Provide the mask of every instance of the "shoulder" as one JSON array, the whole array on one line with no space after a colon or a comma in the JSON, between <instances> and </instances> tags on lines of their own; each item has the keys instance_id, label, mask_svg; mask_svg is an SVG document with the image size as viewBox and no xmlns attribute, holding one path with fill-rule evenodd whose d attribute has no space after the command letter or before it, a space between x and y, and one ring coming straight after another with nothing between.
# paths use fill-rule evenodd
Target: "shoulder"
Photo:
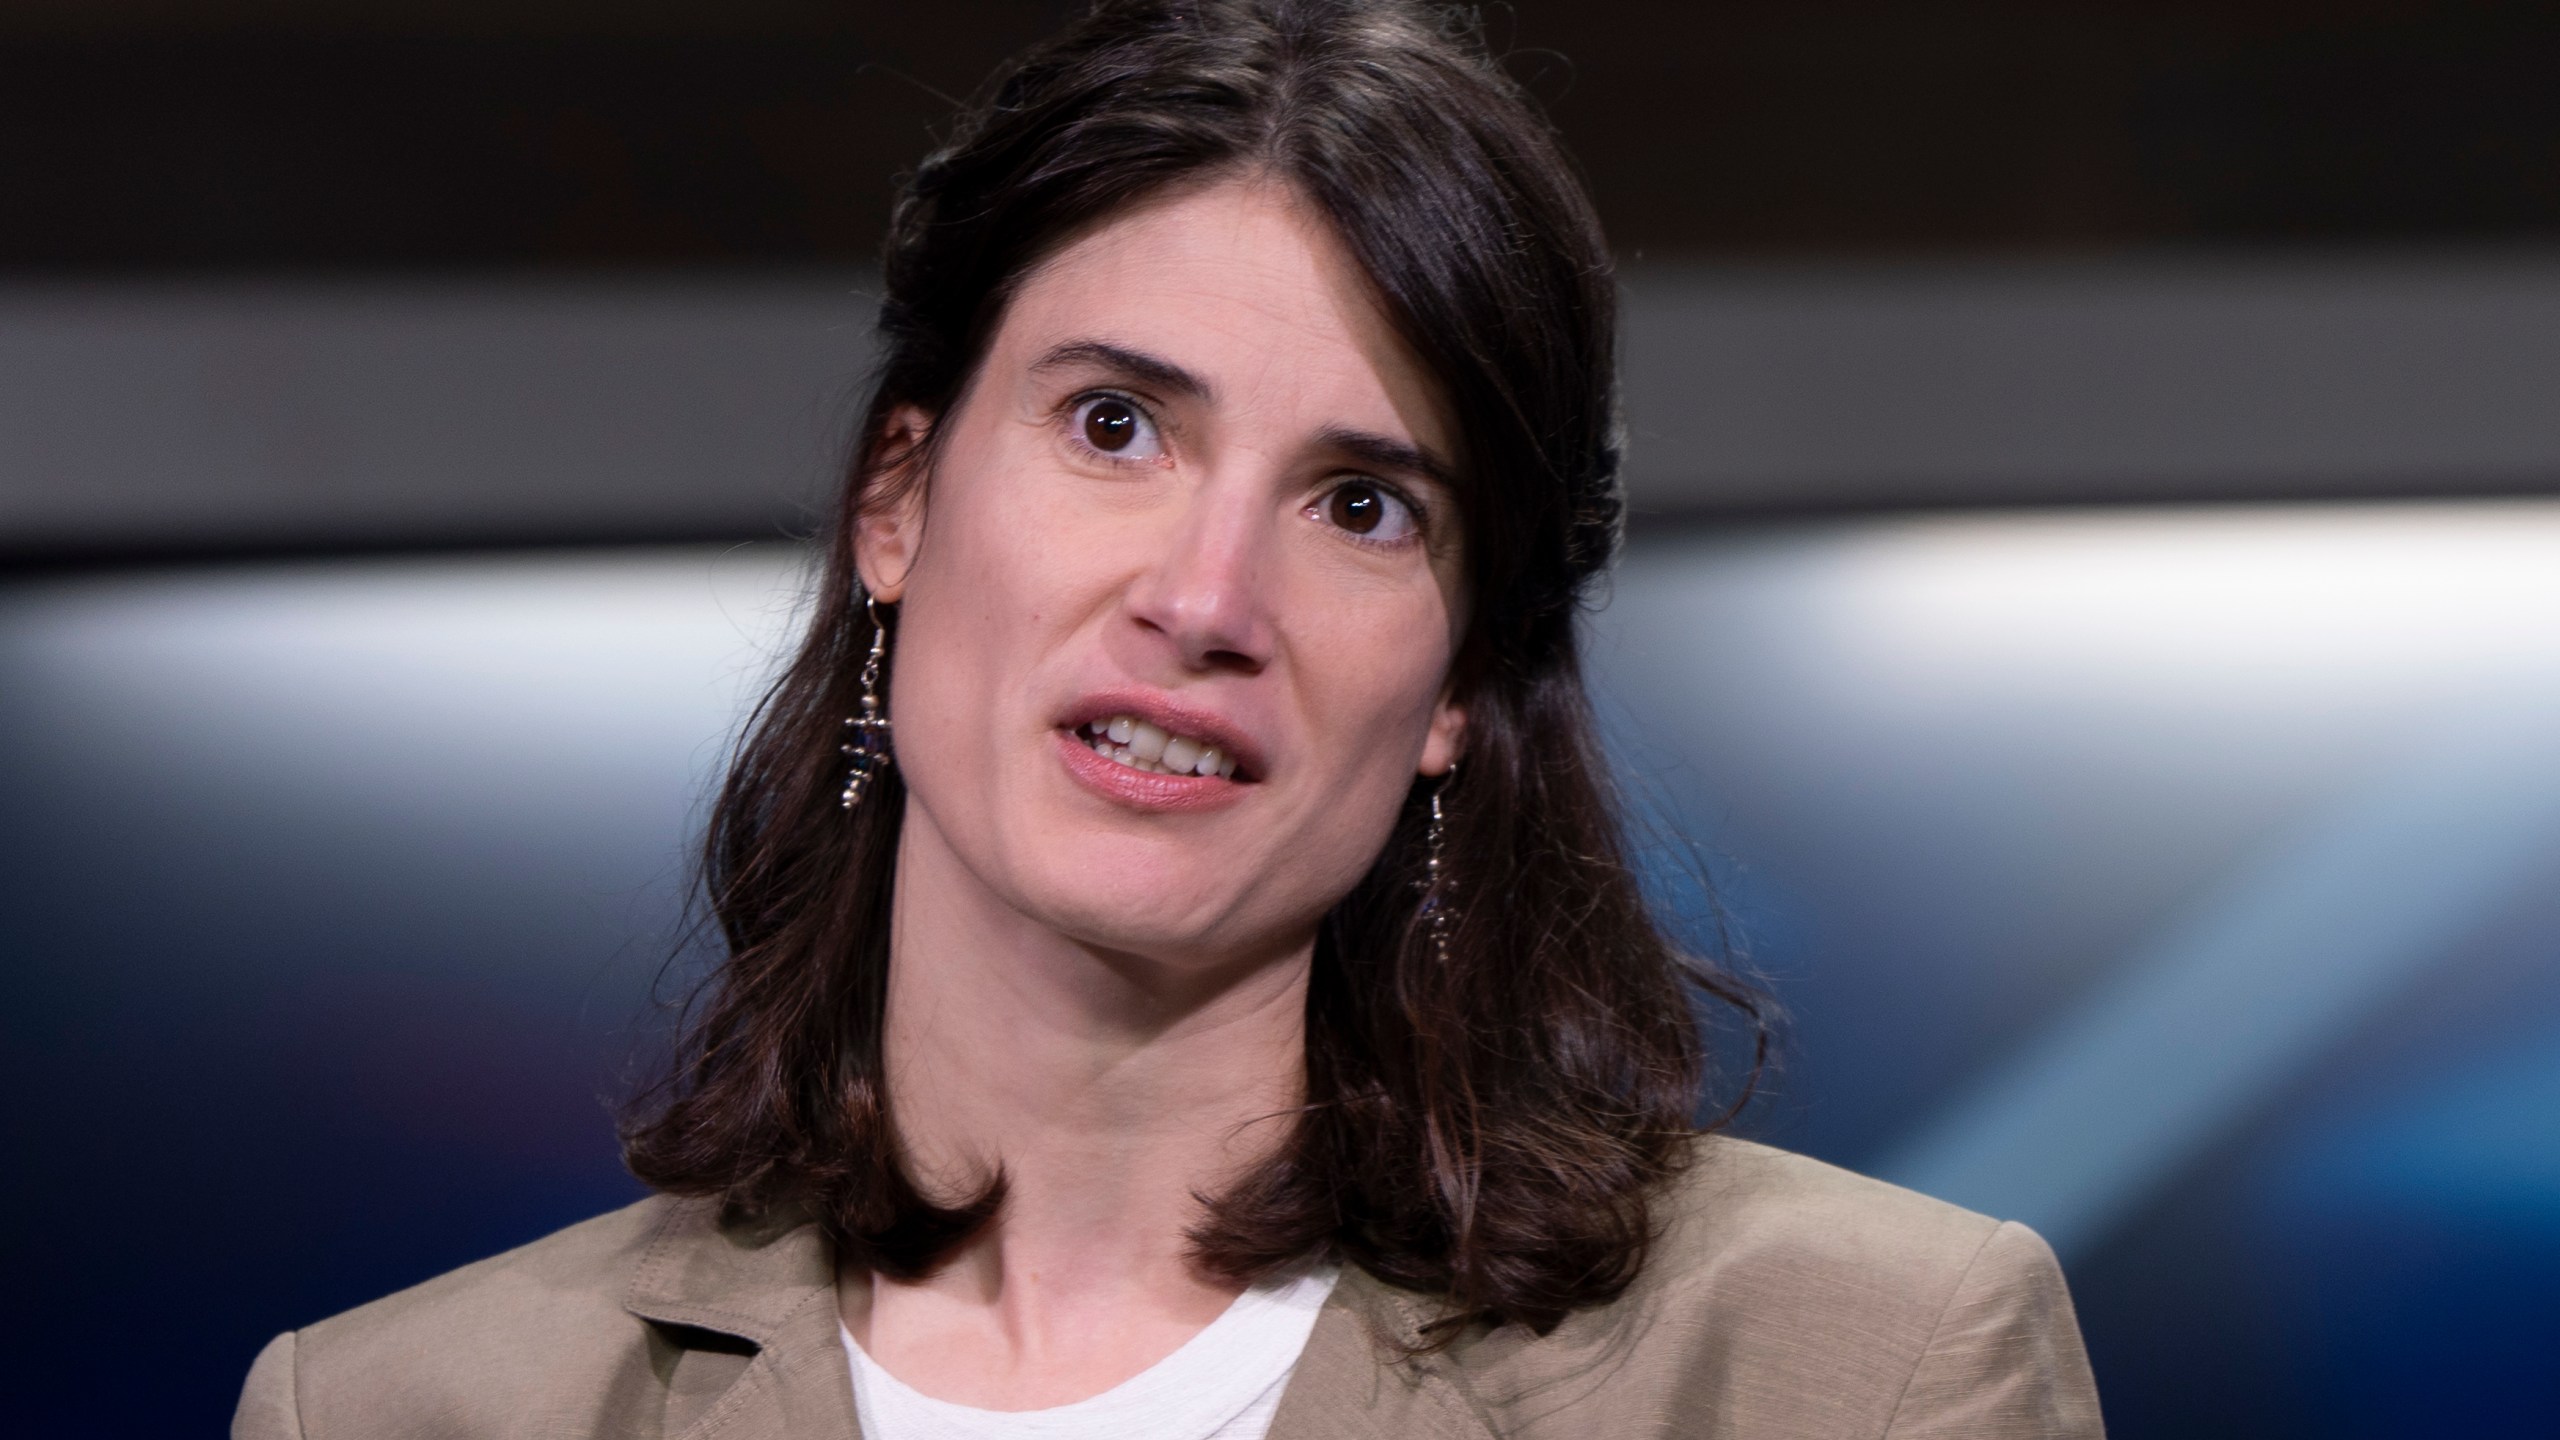
<instances>
[{"instance_id":1,"label":"shoulder","mask_svg":"<svg viewBox=\"0 0 2560 1440\"><path fill-rule=\"evenodd\" d=\"M638 1263L682 1202L657 1196L574 1225L513 1250L473 1263L301 1330L299 1351L305 1364L325 1355L359 1358L371 1351L413 1352L420 1347L503 1350L531 1335L555 1334L555 1326L624 1313L624 1292Z\"/></svg>"},{"instance_id":2,"label":"shoulder","mask_svg":"<svg viewBox=\"0 0 2560 1440\"><path fill-rule=\"evenodd\" d=\"M242 1400L242 1423L258 1410L290 1415L293 1424L259 1434L468 1434L492 1414L532 1415L548 1395L601 1392L611 1373L646 1351L646 1324L626 1310L626 1292L658 1236L687 1211L686 1203L655 1196L282 1336L261 1357Z\"/></svg>"},{"instance_id":3,"label":"shoulder","mask_svg":"<svg viewBox=\"0 0 2560 1440\"><path fill-rule=\"evenodd\" d=\"M1928 1305L1997 1236L2002 1223L1986 1216L1801 1155L1722 1135L1694 1141L1688 1166L1657 1203L1658 1240L1638 1289L1650 1298L1781 1288L1802 1308L1818 1310L1831 1297L1866 1310Z\"/></svg>"},{"instance_id":4,"label":"shoulder","mask_svg":"<svg viewBox=\"0 0 2560 1440\"><path fill-rule=\"evenodd\" d=\"M1657 1202L1658 1240L1638 1280L1617 1302L1575 1315L1545 1337L1495 1330L1451 1355L1487 1407L1503 1412L1504 1433L1543 1434L1542 1417L1563 1435L1605 1413L1614 1433L1710 1433L1753 1436L1843 1435L2095 1436L2095 1399L2066 1290L2051 1252L2032 1231L1801 1156L1726 1136L1698 1140L1685 1172Z\"/></svg>"}]
</instances>

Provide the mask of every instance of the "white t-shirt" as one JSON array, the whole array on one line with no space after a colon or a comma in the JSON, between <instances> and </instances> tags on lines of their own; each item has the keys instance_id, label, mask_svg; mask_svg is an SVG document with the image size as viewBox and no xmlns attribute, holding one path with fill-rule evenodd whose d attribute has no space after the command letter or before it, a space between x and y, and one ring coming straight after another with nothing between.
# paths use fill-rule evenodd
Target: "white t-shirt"
<instances>
[{"instance_id":1,"label":"white t-shirt","mask_svg":"<svg viewBox=\"0 0 2560 1440\"><path fill-rule=\"evenodd\" d=\"M925 1397L882 1369L846 1332L842 1337L851 1367L859 1424L865 1440L1262 1440L1339 1269L1327 1266L1309 1273L1248 1288L1223 1314L1173 1353L1116 1387L1087 1399L1047 1409L1011 1412L975 1408Z\"/></svg>"}]
</instances>

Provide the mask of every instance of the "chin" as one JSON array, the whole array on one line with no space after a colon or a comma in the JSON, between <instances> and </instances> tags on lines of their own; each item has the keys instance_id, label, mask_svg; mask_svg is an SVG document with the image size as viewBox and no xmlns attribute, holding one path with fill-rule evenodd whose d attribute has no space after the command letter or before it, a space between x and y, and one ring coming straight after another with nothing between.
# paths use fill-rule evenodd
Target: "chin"
<instances>
[{"instance_id":1,"label":"chin","mask_svg":"<svg viewBox=\"0 0 2560 1440\"><path fill-rule=\"evenodd\" d=\"M1094 869L1066 877L1047 896L1033 897L1027 909L1050 928L1093 948L1173 963L1214 959L1219 952L1254 947L1248 933L1255 927L1239 925L1233 896L1213 893L1210 878L1179 873L1100 883Z\"/></svg>"}]
</instances>

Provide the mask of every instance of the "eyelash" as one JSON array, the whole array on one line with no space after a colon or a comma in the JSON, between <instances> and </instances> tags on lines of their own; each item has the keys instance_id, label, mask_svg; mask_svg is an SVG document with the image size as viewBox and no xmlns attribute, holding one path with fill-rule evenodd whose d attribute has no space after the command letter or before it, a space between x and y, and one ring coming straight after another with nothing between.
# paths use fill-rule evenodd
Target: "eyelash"
<instances>
[{"instance_id":1,"label":"eyelash","mask_svg":"<svg viewBox=\"0 0 2560 1440\"><path fill-rule=\"evenodd\" d=\"M1405 507L1412 518L1413 534L1400 539L1379 540L1346 530L1339 531L1344 540L1373 550L1390 551L1428 542L1433 528L1433 511L1408 489L1372 474L1346 475L1324 489L1306 509L1320 518L1323 505L1341 488L1354 483L1370 485ZM1076 431L1073 421L1087 403L1101 399L1119 400L1137 412L1162 440L1164 431L1151 406L1140 398L1123 390L1103 388L1079 392L1069 397L1059 411L1058 423L1069 432L1072 443L1090 458L1108 464L1130 467L1151 466L1159 462L1153 458L1130 459L1099 450Z\"/></svg>"}]
</instances>

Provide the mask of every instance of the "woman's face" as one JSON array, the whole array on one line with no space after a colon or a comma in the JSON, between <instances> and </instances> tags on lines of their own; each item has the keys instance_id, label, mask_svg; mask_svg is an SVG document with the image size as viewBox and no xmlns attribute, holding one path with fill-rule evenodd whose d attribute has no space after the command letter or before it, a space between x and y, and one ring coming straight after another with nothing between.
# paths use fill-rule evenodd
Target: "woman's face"
<instances>
[{"instance_id":1,"label":"woman's face","mask_svg":"<svg viewBox=\"0 0 2560 1440\"><path fill-rule=\"evenodd\" d=\"M1379 314L1359 271L1325 224L1282 186L1233 180L1130 211L1058 252L1022 283L967 392L940 424L925 482L863 525L859 548L866 584L902 606L890 712L896 757L910 791L901 860L973 893L954 897L1114 952L1177 963L1292 953L1375 860L1417 775L1443 774L1457 757L1464 719L1445 689L1461 625L1459 528L1446 480L1456 439L1434 386Z\"/></svg>"}]
</instances>

